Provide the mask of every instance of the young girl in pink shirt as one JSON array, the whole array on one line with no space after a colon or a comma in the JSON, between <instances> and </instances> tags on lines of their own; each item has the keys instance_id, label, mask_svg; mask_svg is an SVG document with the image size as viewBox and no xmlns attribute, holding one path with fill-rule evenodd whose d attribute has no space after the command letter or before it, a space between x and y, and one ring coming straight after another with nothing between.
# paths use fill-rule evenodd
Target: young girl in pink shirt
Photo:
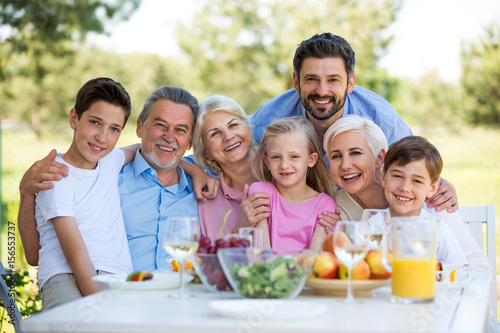
<instances>
[{"instance_id":1,"label":"young girl in pink shirt","mask_svg":"<svg viewBox=\"0 0 500 333\"><path fill-rule=\"evenodd\" d=\"M307 248L319 250L327 235L324 227L319 224L317 216L325 211L335 211L336 205L332 197L332 182L329 170L320 155L317 136L312 125L308 120L301 117L291 117L274 121L269 125L264 133L251 169L260 181L250 185L249 193L264 192L270 194L270 218L259 221L255 226L265 228L265 246L275 249L282 248L295 248L302 249Z\"/></svg>"}]
</instances>

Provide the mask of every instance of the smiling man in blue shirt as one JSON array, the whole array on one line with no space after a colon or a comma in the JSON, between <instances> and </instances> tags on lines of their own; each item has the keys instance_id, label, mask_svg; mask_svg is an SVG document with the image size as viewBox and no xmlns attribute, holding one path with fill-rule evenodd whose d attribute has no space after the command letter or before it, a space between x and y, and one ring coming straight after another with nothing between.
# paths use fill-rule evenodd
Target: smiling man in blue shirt
<instances>
[{"instance_id":1,"label":"smiling man in blue shirt","mask_svg":"<svg viewBox=\"0 0 500 333\"><path fill-rule=\"evenodd\" d=\"M137 121L137 134L141 139L141 149L137 151L134 161L124 166L120 174L119 187L121 206L134 269L151 271L165 265L169 256L162 247L162 238L166 220L170 216L198 216L197 199L193 189L192 179L178 164L187 149L191 148L191 139L198 108L198 102L191 94L184 89L170 86L166 86L157 89L151 93L146 101Z\"/></svg>"},{"instance_id":2,"label":"smiling man in blue shirt","mask_svg":"<svg viewBox=\"0 0 500 333\"><path fill-rule=\"evenodd\" d=\"M390 144L406 136L412 135L412 131L388 102L380 96L366 89L355 85L355 54L348 42L341 37L328 33L322 33L302 42L297 49L293 60L294 70L293 76L294 88L272 99L259 108L251 117L255 140L259 143L265 129L272 120L293 116L306 117L313 123L321 143L326 131L335 121L348 114L353 114L369 118L382 128Z\"/></svg>"}]
</instances>

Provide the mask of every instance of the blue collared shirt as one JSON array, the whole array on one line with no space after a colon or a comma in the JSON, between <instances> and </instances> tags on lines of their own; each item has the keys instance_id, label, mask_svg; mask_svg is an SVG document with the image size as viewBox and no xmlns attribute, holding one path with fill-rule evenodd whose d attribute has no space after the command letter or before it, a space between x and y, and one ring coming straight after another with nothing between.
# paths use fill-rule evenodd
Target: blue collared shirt
<instances>
[{"instance_id":1,"label":"blue collared shirt","mask_svg":"<svg viewBox=\"0 0 500 333\"><path fill-rule=\"evenodd\" d=\"M343 116L351 114L369 118L380 127L386 136L389 145L394 142L404 137L413 135L411 130L394 109L385 99L373 92L356 85L352 92L347 94L344 106ZM266 128L273 120L287 117L296 116L306 117L306 112L300 100L300 94L293 89L290 90L270 100L260 107L255 113L250 116L255 141L259 143Z\"/></svg>"},{"instance_id":2,"label":"blue collared shirt","mask_svg":"<svg viewBox=\"0 0 500 333\"><path fill-rule=\"evenodd\" d=\"M133 161L123 167L119 179L119 189L123 216L133 264L134 271L151 271L164 266L170 257L162 247L162 238L167 218L171 216L193 216L198 218L197 199L193 189L192 178L186 174L180 166L176 166L180 183L165 187L158 180L156 171L149 165L138 150Z\"/></svg>"}]
</instances>

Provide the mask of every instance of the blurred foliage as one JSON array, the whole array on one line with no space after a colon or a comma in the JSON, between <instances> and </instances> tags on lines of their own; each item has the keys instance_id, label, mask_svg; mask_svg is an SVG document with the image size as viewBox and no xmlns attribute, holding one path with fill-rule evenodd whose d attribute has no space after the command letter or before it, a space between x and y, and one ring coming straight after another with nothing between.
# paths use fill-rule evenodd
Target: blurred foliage
<instances>
[{"instance_id":1,"label":"blurred foliage","mask_svg":"<svg viewBox=\"0 0 500 333\"><path fill-rule=\"evenodd\" d=\"M48 70L42 81L44 92L43 97L38 104L38 112L41 124L40 133L52 130L65 130L69 129L67 122L70 110L74 105L76 94L80 87L88 80L100 76L110 77L120 82L125 86L131 97L133 106L132 115L129 119L129 126L135 128L135 122L144 102L151 91L163 85L188 86L193 94L200 93L200 89L196 89L196 85L191 83L196 81L192 72L187 69L188 65L179 60L171 58L162 58L157 55L136 53L125 55L120 55L107 51L103 51L96 49L87 49L81 48L71 59L51 58L50 62L45 63ZM22 76L16 76L7 81L0 82L0 112L3 117L26 123L30 121L33 101L26 96L34 96L39 88L32 79Z\"/></svg>"},{"instance_id":2,"label":"blurred foliage","mask_svg":"<svg viewBox=\"0 0 500 333\"><path fill-rule=\"evenodd\" d=\"M50 94L58 92L48 89L45 77L54 71L54 67L59 67L59 73L64 73L67 68L71 66L73 61L72 57L89 32L104 33L106 24L125 19L139 6L141 0L115 0L111 1L89 0L70 1L48 0L0 0L0 27L2 31L0 38L0 55L2 59L0 63L0 79L9 81L14 78L22 78L22 83L26 88L25 92L30 98L24 98L24 105L28 104L30 109L29 113L32 129L39 134L40 114L40 108L51 100ZM7 86L2 89L6 95L11 93Z\"/></svg>"},{"instance_id":3,"label":"blurred foliage","mask_svg":"<svg viewBox=\"0 0 500 333\"><path fill-rule=\"evenodd\" d=\"M389 99L394 91L394 81L389 79L387 73L376 66L377 61L384 53L392 38L383 32L395 19L402 2L395 0L369 0L361 2L353 0L290 0L285 2L276 0L213 0L207 1L195 16L192 26L180 26L177 31L179 47L190 57L193 67L197 72L205 90L212 93L224 93L238 101L250 115L268 100L293 87L292 75L293 69L292 61L296 48L299 43L315 34L328 31L346 38L356 53L357 83L380 94Z\"/></svg>"},{"instance_id":4,"label":"blurred foliage","mask_svg":"<svg viewBox=\"0 0 500 333\"><path fill-rule=\"evenodd\" d=\"M412 80L403 78L398 80L397 93L390 102L404 120L413 127L428 127L429 125L456 130L464 124L462 120L463 116L463 108L461 94L461 89L458 84L442 82L437 71L431 71L424 75L419 80Z\"/></svg>"},{"instance_id":5,"label":"blurred foliage","mask_svg":"<svg viewBox=\"0 0 500 333\"><path fill-rule=\"evenodd\" d=\"M23 318L30 316L41 311L42 307L41 301L41 297L38 291L38 287L36 283L30 275L30 271L25 270L17 271L10 275L3 276L4 280L9 287L10 285L10 281L14 281L15 289L13 296ZM2 301L0 299L0 307L3 307Z\"/></svg>"},{"instance_id":6,"label":"blurred foliage","mask_svg":"<svg viewBox=\"0 0 500 333\"><path fill-rule=\"evenodd\" d=\"M487 27L485 37L480 38L478 42L462 45L462 75L461 82L464 92L464 104L467 120L473 124L481 124L497 126L500 124L500 23L494 22Z\"/></svg>"}]
</instances>

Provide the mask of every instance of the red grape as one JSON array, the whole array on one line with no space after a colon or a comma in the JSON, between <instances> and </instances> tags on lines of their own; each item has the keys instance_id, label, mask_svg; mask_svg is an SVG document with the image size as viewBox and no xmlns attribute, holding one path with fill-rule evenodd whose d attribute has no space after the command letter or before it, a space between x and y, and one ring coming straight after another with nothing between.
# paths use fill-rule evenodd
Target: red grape
<instances>
[{"instance_id":1,"label":"red grape","mask_svg":"<svg viewBox=\"0 0 500 333\"><path fill-rule=\"evenodd\" d=\"M223 248L227 248L231 247L231 243L230 242L226 240L223 240L217 245L218 249Z\"/></svg>"},{"instance_id":2,"label":"red grape","mask_svg":"<svg viewBox=\"0 0 500 333\"><path fill-rule=\"evenodd\" d=\"M200 238L199 243L199 247L202 248L207 248L211 245L211 241L210 238L204 235L201 235Z\"/></svg>"}]
</instances>

